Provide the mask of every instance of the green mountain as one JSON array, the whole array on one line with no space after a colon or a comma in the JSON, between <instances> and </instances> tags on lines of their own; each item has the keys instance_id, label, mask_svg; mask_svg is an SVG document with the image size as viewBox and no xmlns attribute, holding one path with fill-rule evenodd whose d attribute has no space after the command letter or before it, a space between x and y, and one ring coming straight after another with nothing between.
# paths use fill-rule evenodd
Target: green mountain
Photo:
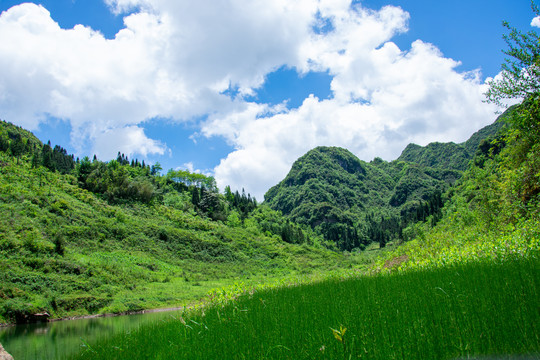
<instances>
[{"instance_id":1,"label":"green mountain","mask_svg":"<svg viewBox=\"0 0 540 360\"><path fill-rule=\"evenodd\" d=\"M298 159L285 179L266 193L264 202L272 208L281 212L295 222L309 226L326 239L335 243L340 250L351 250L355 248L363 248L373 241L384 243L393 239L399 232L404 222L417 216L430 200L434 211L442 206L441 195L460 174L454 170L443 170L425 167L403 161L389 163L377 158L369 163L360 160L347 150L335 147L317 147Z\"/></svg>"},{"instance_id":2,"label":"green mountain","mask_svg":"<svg viewBox=\"0 0 540 360\"><path fill-rule=\"evenodd\" d=\"M130 161L122 154L115 160L104 162L94 159L75 159L59 146L44 145L32 134L8 122L0 123L0 322L29 322L34 314L46 311L53 317L134 311L143 309L184 305L199 299L215 288L234 284L240 279L245 282L317 271L345 266L347 260L319 245L321 239L309 229L303 229L267 207L258 205L249 195L226 191L225 195L219 194L212 178L183 171L170 171L165 175L160 175L158 166L151 167L137 160Z\"/></svg>"},{"instance_id":3,"label":"green mountain","mask_svg":"<svg viewBox=\"0 0 540 360\"><path fill-rule=\"evenodd\" d=\"M403 151L396 161L403 161L417 164L423 166L464 171L468 168L469 163L474 157L480 144L489 139L493 140L499 132L504 126L506 119L513 115L516 111L516 106L510 108L496 120L493 124L489 125L474 133L466 142L458 144L452 142L448 143L438 143L440 142L431 143L424 147L414 144L409 144Z\"/></svg>"},{"instance_id":4,"label":"green mountain","mask_svg":"<svg viewBox=\"0 0 540 360\"><path fill-rule=\"evenodd\" d=\"M273 209L280 211L294 222L307 225L326 239L336 243L340 250L363 248L373 241L381 243L382 248L389 241L403 239L402 230L412 223L424 220L431 215L434 222L438 220L444 200L443 195L460 177L476 154L479 146L484 142L488 145L504 125L504 119L515 109L511 108L494 123L477 132L463 144L447 143L432 143L424 147L413 144L408 145L397 160L390 162L377 158L368 163L360 160L349 151L338 147L317 147L298 159L284 179L265 194L265 202Z\"/></svg>"}]
</instances>

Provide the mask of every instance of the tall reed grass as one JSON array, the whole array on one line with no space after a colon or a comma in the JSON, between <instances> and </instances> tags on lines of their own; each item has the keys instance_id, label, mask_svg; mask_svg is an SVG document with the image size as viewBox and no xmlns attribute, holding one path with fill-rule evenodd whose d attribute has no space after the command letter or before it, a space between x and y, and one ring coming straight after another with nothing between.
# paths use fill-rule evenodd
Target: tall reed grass
<instances>
[{"instance_id":1,"label":"tall reed grass","mask_svg":"<svg viewBox=\"0 0 540 360\"><path fill-rule=\"evenodd\" d=\"M80 359L368 359L454 359L478 356L499 356L514 355L537 356L540 352L540 268L538 259L533 257L528 259L518 258L498 264L483 262L396 274L342 280L334 279L318 283L264 290L243 296L226 305L202 308L195 312L174 315L168 320L141 327L138 331L122 335L94 344L87 344L75 358Z\"/></svg>"}]
</instances>

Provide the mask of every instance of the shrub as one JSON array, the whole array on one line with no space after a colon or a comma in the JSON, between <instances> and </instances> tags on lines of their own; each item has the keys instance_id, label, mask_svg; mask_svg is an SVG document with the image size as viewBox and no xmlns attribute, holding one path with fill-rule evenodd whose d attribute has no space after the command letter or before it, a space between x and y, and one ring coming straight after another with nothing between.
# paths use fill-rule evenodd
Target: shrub
<instances>
[{"instance_id":1,"label":"shrub","mask_svg":"<svg viewBox=\"0 0 540 360\"><path fill-rule=\"evenodd\" d=\"M26 302L20 298L16 298L14 299L9 299L3 303L0 309L0 315L6 319L12 322L19 323L24 323L28 322L30 317L36 313L40 310L34 305L30 303Z\"/></svg>"}]
</instances>

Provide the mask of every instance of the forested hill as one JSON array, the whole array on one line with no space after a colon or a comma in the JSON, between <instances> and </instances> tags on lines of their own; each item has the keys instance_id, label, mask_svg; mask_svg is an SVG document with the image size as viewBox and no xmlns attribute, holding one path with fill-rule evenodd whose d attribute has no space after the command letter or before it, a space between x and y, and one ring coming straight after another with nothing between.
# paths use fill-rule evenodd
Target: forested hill
<instances>
[{"instance_id":1,"label":"forested hill","mask_svg":"<svg viewBox=\"0 0 540 360\"><path fill-rule=\"evenodd\" d=\"M170 306L179 306L204 296L210 289L248 280L311 272L338 266L345 260L337 254L321 245L321 238L308 228L303 229L267 207L259 205L249 194L233 192L227 187L224 194L218 192L213 178L180 170L171 170L161 176L159 164L152 165L118 154L118 158L107 162L88 158L76 159L60 146L44 145L31 133L8 122L0 121L0 323L29 321L34 313L47 312L55 317L101 313L112 313Z\"/></svg>"},{"instance_id":2,"label":"forested hill","mask_svg":"<svg viewBox=\"0 0 540 360\"><path fill-rule=\"evenodd\" d=\"M438 143L440 142L431 143L424 147L414 144L409 144L403 151L397 161L404 161L424 166L465 171L469 165L469 161L473 159L480 145L488 146L486 145L494 139L505 123L505 119L516 112L516 107L514 106L505 111L494 123L483 128L472 135L466 142L457 144L452 142L448 143Z\"/></svg>"},{"instance_id":3,"label":"forested hill","mask_svg":"<svg viewBox=\"0 0 540 360\"><path fill-rule=\"evenodd\" d=\"M423 147L413 144L408 145L397 160L390 162L377 158L368 163L359 159L346 149L334 147L317 147L298 159L284 179L265 194L265 203L272 208L281 212L295 222L308 225L343 250L361 249L373 242L379 242L383 248L388 241L403 239L403 230L412 223L429 219L435 223L438 219L445 199L444 194L460 177L477 152L489 149L491 142L504 125L504 119L516 109L511 108L494 123L477 132L467 141L461 144L449 143L433 143Z\"/></svg>"}]
</instances>

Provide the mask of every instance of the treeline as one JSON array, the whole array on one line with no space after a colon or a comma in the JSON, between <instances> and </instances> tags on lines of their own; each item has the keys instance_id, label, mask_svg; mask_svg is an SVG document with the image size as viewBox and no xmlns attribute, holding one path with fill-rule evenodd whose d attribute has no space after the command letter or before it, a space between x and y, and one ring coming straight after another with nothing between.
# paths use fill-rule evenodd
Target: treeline
<instances>
[{"instance_id":1,"label":"treeline","mask_svg":"<svg viewBox=\"0 0 540 360\"><path fill-rule=\"evenodd\" d=\"M88 156L80 159L68 154L66 150L59 145L52 146L50 142L43 144L32 134L21 128L10 123L3 121L0 128L0 151L4 151L20 160L30 161L32 168L45 168L51 171L74 176L79 187L98 195L112 204L125 204L133 201L150 205L163 204L206 217L214 221L220 221L234 227L244 227L255 226L268 235L279 236L284 242L298 244L313 241L314 235L308 235L305 229L283 217L281 213L259 205L256 199L244 190L233 192L228 185L222 195L219 191L214 177L181 169L171 169L164 175L159 174L163 169L159 163L151 165L137 159L131 159L119 151L116 159L106 162L100 160L94 155L92 161Z\"/></svg>"},{"instance_id":2,"label":"treeline","mask_svg":"<svg viewBox=\"0 0 540 360\"><path fill-rule=\"evenodd\" d=\"M372 209L366 213L364 218L358 219L357 215L350 211L345 211L329 203L322 203L313 206L310 213L309 224L323 235L324 239L335 243L336 247L343 251L351 251L355 249L363 250L374 241L383 248L391 241L399 242L406 240L403 234L405 229L411 225L420 222L430 221L430 225L434 226L442 216L442 208L444 204L442 193L437 189L431 193L425 195L425 199L410 202L397 214L379 209Z\"/></svg>"},{"instance_id":3,"label":"treeline","mask_svg":"<svg viewBox=\"0 0 540 360\"><path fill-rule=\"evenodd\" d=\"M75 167L76 162L73 155L68 155L67 150L57 145L51 148L50 140L47 144L43 145L40 153L34 153L32 157L32 166L35 168L41 165L47 168L52 171L58 171L63 174L71 173Z\"/></svg>"},{"instance_id":4,"label":"treeline","mask_svg":"<svg viewBox=\"0 0 540 360\"><path fill-rule=\"evenodd\" d=\"M234 193L231 190L230 186L226 186L224 194L225 194L225 198L228 202L232 208L236 209L241 215L244 220L253 210L257 208L257 202L255 198L252 198L248 192L247 197L244 189L242 189L242 194L240 194L237 189Z\"/></svg>"},{"instance_id":5,"label":"treeline","mask_svg":"<svg viewBox=\"0 0 540 360\"><path fill-rule=\"evenodd\" d=\"M94 157L94 161L90 161L88 157L84 157L81 161L77 162L73 173L78 180L79 186L92 192L101 195L110 202L131 201L139 201L148 203L156 196L156 187L150 175L150 169L147 167L133 167L129 165L123 165L115 159L107 163L98 160Z\"/></svg>"},{"instance_id":6,"label":"treeline","mask_svg":"<svg viewBox=\"0 0 540 360\"><path fill-rule=\"evenodd\" d=\"M31 157L31 163L34 168L41 166L45 167L52 171L58 171L63 174L70 173L74 168L76 162L73 155L69 155L65 149L57 145L52 149L50 141L44 145L36 138L28 135L27 131L10 123L3 121L2 120L2 128L0 132L0 151L6 152L19 159L23 156L27 156Z\"/></svg>"},{"instance_id":7,"label":"treeline","mask_svg":"<svg viewBox=\"0 0 540 360\"><path fill-rule=\"evenodd\" d=\"M429 220L432 227L441 219L444 203L442 194L439 190L435 190L424 199L409 203L407 207L402 208L399 216L395 215L386 216L382 215L377 216L374 212L369 213L366 217L363 225L366 230L367 240L371 242L378 242L383 249L389 241L402 241L407 240L404 234L404 230L408 228L409 226L419 222L425 222Z\"/></svg>"}]
</instances>

